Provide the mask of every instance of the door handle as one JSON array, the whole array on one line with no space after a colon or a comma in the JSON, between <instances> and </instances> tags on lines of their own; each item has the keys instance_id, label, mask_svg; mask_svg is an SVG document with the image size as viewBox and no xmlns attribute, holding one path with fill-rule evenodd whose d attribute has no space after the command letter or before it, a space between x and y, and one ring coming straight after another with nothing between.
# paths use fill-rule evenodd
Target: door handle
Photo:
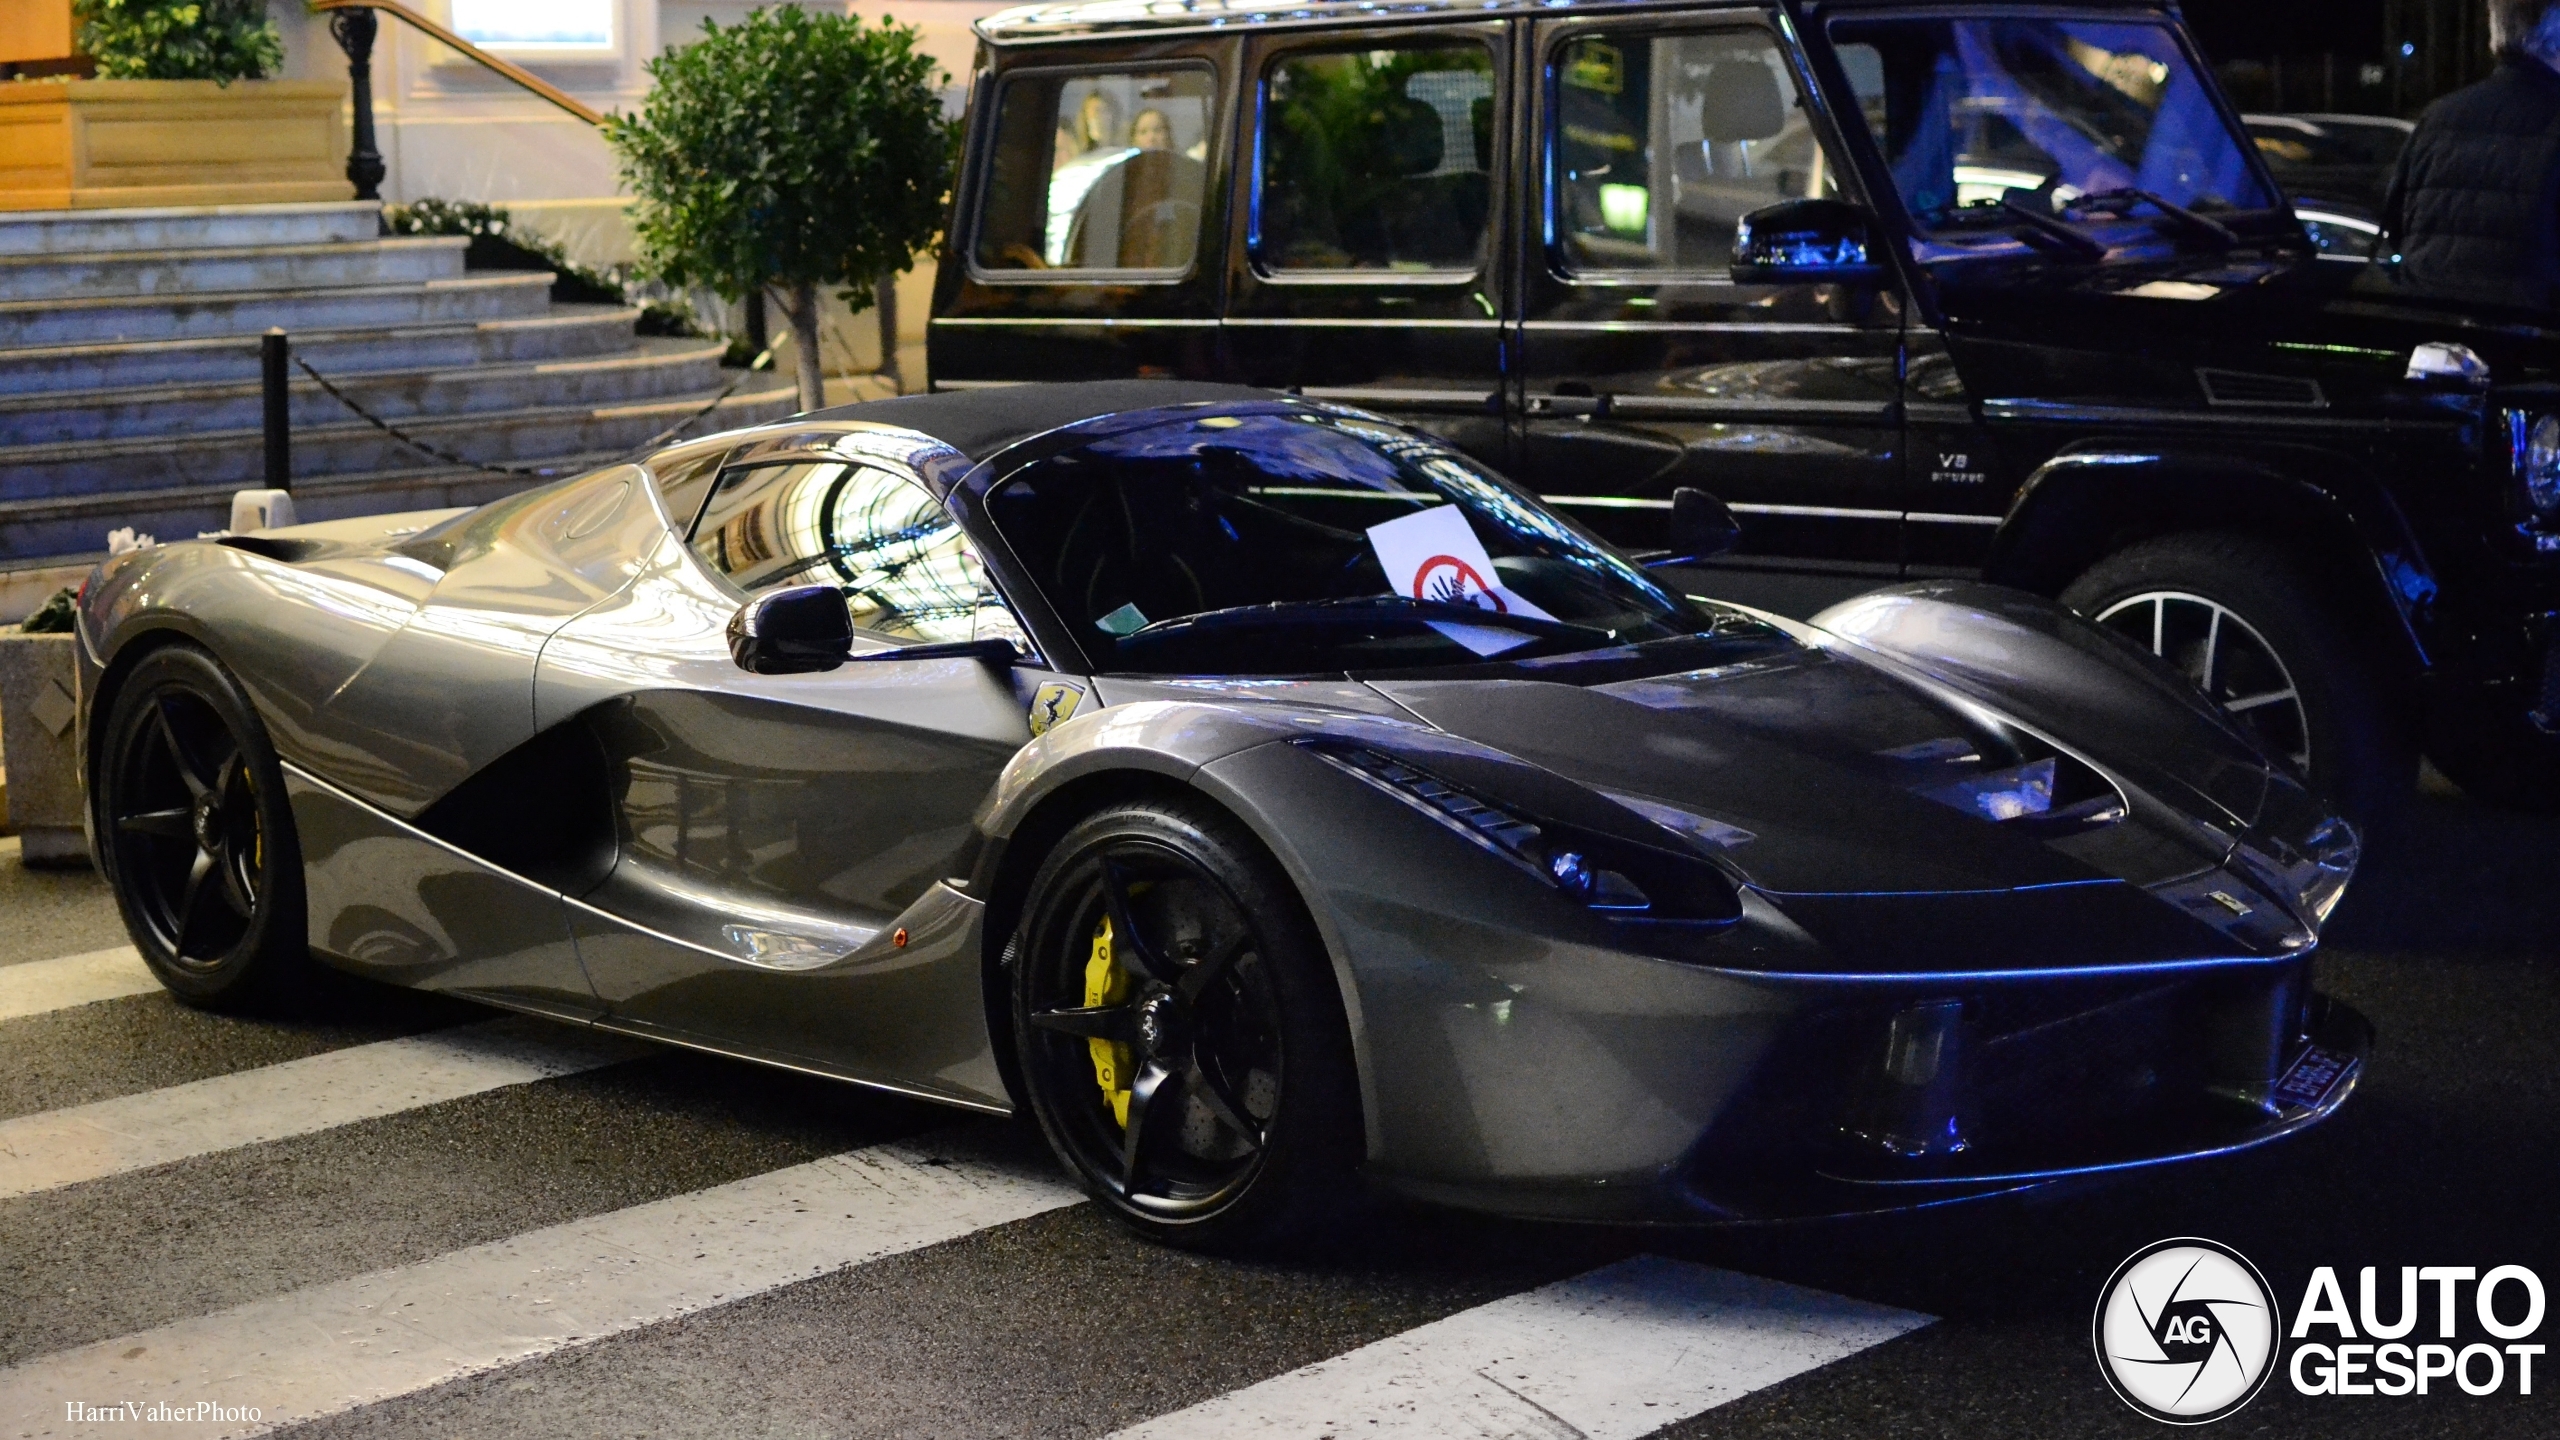
<instances>
[{"instance_id":1,"label":"door handle","mask_svg":"<svg viewBox=\"0 0 2560 1440\"><path fill-rule=\"evenodd\" d=\"M1604 417L1611 412L1613 397L1608 395L1541 394L1528 397L1528 408L1531 414L1561 417Z\"/></svg>"}]
</instances>

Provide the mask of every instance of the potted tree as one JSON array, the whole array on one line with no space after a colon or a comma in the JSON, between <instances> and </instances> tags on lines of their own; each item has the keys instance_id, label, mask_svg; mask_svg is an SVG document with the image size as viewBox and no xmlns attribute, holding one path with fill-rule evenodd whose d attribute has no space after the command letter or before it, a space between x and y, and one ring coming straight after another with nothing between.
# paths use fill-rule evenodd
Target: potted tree
<instances>
[{"instance_id":1,"label":"potted tree","mask_svg":"<svg viewBox=\"0 0 2560 1440\"><path fill-rule=\"evenodd\" d=\"M939 89L947 77L918 46L919 32L885 19L876 27L842 14L780 7L754 11L733 27L705 21L701 38L650 63L653 87L638 116L609 116L605 132L636 201L635 231L644 264L671 284L704 286L731 300L769 292L789 320L804 408L824 403L818 336L819 294L832 286L857 314L873 302L882 279L904 271L939 232L959 131L943 113Z\"/></svg>"},{"instance_id":2,"label":"potted tree","mask_svg":"<svg viewBox=\"0 0 2560 1440\"><path fill-rule=\"evenodd\" d=\"M96 62L98 78L36 81L0 86L0 210L263 203L346 199L353 193L344 176L343 83L264 79L282 63L281 39L261 0L74 0L78 46Z\"/></svg>"}]
</instances>

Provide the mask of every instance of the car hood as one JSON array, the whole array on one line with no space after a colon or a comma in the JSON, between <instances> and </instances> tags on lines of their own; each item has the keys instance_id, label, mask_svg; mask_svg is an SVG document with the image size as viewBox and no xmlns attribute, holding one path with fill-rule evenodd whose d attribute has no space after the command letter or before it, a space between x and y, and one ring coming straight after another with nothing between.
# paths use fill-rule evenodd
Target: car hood
<instances>
[{"instance_id":1,"label":"car hood","mask_svg":"<svg viewBox=\"0 0 2560 1440\"><path fill-rule=\"evenodd\" d=\"M1696 832L1722 837L1722 858L1744 882L1777 895L1985 892L2122 880L2148 885L2213 867L2228 854L2227 839L2148 797L2118 823L2080 831L1991 819L1968 784L1990 769L2007 716L1902 679L1849 653L1807 648L1708 670L1587 687L1513 680L1377 681L1373 687L1437 729L1510 754L1612 798L1668 807L1712 823Z\"/></svg>"},{"instance_id":2,"label":"car hood","mask_svg":"<svg viewBox=\"0 0 2560 1440\"><path fill-rule=\"evenodd\" d=\"M2500 384L2546 380L2560 371L2560 338L2533 314L2415 291L2383 268L2309 259L2184 256L2080 266L2039 257L1967 261L1931 267L1953 340L1971 348L1964 375L1972 394L1983 399L2030 398L2179 407L2349 411L2417 420L2455 416L2476 405L2476 390L2459 380L2412 382L2406 374L2419 345L2461 344L2481 355ZM2202 370L2237 372L2209 390ZM2316 382L2319 392L2286 390L2283 380Z\"/></svg>"}]
</instances>

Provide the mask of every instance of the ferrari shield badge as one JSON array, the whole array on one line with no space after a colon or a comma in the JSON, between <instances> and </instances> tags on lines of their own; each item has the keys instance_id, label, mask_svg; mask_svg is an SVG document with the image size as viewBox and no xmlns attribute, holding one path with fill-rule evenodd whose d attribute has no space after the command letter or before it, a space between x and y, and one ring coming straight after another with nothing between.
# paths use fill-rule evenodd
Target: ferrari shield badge
<instances>
[{"instance_id":1,"label":"ferrari shield badge","mask_svg":"<svg viewBox=\"0 0 2560 1440\"><path fill-rule=\"evenodd\" d=\"M1043 735L1075 714L1085 694L1080 687L1061 681L1052 681L1040 685L1035 692L1029 712L1029 729L1034 738Z\"/></svg>"}]
</instances>

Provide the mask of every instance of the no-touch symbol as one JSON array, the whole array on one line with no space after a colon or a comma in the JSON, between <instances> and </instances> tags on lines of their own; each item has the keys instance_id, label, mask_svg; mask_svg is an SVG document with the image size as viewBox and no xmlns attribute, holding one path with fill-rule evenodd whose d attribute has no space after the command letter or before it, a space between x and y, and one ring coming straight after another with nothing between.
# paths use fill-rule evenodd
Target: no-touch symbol
<instances>
[{"instance_id":1,"label":"no-touch symbol","mask_svg":"<svg viewBox=\"0 0 2560 1440\"><path fill-rule=\"evenodd\" d=\"M1498 591L1469 563L1456 557L1444 554L1430 557L1417 570L1413 586L1414 598L1444 603L1469 605L1508 614L1508 608Z\"/></svg>"}]
</instances>

